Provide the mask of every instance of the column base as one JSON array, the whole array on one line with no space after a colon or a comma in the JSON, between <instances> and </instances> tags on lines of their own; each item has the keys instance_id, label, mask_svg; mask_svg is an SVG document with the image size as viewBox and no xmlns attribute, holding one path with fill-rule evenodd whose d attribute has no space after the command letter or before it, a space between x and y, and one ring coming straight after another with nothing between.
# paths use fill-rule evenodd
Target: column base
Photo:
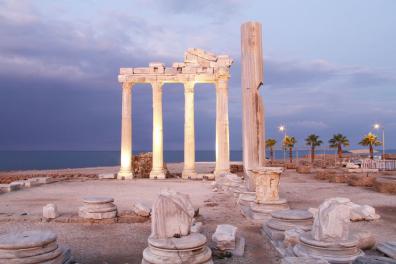
<instances>
[{"instance_id":1,"label":"column base","mask_svg":"<svg viewBox=\"0 0 396 264\"><path fill-rule=\"evenodd\" d=\"M150 173L150 174L149 178L152 179L165 179L166 177L166 170L164 169L155 170L153 169Z\"/></svg>"},{"instance_id":2,"label":"column base","mask_svg":"<svg viewBox=\"0 0 396 264\"><path fill-rule=\"evenodd\" d=\"M230 173L230 169L215 169L214 174L216 178L221 174L226 173Z\"/></svg>"},{"instance_id":3,"label":"column base","mask_svg":"<svg viewBox=\"0 0 396 264\"><path fill-rule=\"evenodd\" d=\"M183 169L182 174L182 178L185 179L195 179L197 178L197 174L195 170L196 169Z\"/></svg>"},{"instance_id":4,"label":"column base","mask_svg":"<svg viewBox=\"0 0 396 264\"><path fill-rule=\"evenodd\" d=\"M131 171L122 171L120 170L117 174L117 179L120 180L129 180L134 178L133 172Z\"/></svg>"}]
</instances>

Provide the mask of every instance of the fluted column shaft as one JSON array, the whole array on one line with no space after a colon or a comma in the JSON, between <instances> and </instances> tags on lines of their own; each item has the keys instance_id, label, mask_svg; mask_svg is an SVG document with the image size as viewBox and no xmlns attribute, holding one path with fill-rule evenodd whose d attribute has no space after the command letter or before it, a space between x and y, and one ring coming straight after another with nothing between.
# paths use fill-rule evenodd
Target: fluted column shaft
<instances>
[{"instance_id":1,"label":"fluted column shaft","mask_svg":"<svg viewBox=\"0 0 396 264\"><path fill-rule=\"evenodd\" d=\"M132 108L131 103L132 93L132 89L133 83L122 83L122 122L121 127L122 125L121 132L121 159L120 170L116 177L119 179L132 179L134 175L133 176L132 159Z\"/></svg>"},{"instance_id":2,"label":"fluted column shaft","mask_svg":"<svg viewBox=\"0 0 396 264\"><path fill-rule=\"evenodd\" d=\"M195 134L194 111L194 82L184 82L185 102L185 111L184 134L184 166L182 174L182 178L196 178L195 163Z\"/></svg>"},{"instance_id":3,"label":"fluted column shaft","mask_svg":"<svg viewBox=\"0 0 396 264\"><path fill-rule=\"evenodd\" d=\"M164 167L163 154L163 123L162 100L162 82L152 82L153 98L153 155L152 170L150 174L150 178L163 179L165 178L166 174Z\"/></svg>"},{"instance_id":4,"label":"fluted column shaft","mask_svg":"<svg viewBox=\"0 0 396 264\"><path fill-rule=\"evenodd\" d=\"M219 78L216 83L216 159L215 176L225 172L230 172L230 164L229 141L229 130L228 107L228 78Z\"/></svg>"}]
</instances>

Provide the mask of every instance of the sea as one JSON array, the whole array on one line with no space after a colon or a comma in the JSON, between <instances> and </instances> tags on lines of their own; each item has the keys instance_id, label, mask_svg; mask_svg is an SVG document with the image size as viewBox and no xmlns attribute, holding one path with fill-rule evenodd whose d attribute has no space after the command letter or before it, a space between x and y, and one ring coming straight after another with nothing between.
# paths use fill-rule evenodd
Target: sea
<instances>
[{"instance_id":1,"label":"sea","mask_svg":"<svg viewBox=\"0 0 396 264\"><path fill-rule=\"evenodd\" d=\"M0 151L0 171L25 170L56 169L77 168L81 168L105 166L118 166L120 163L120 151ZM173 150L171 151L164 151L164 160L168 163L183 162L184 156L183 150ZM196 153L196 161L200 162L207 161L215 161L215 151L207 150L198 150ZM242 161L242 150L235 150L230 152L230 157L231 161ZM309 150L299 150L293 152L293 159L304 156L309 155ZM285 153L283 150L275 150L275 159L279 159L288 158L288 152ZM329 150L318 150L316 154L334 154L336 151L328 149ZM396 153L396 149L386 150L387 153ZM147 151L137 151L133 153L136 154ZM267 157L269 157L269 153L267 153Z\"/></svg>"}]
</instances>

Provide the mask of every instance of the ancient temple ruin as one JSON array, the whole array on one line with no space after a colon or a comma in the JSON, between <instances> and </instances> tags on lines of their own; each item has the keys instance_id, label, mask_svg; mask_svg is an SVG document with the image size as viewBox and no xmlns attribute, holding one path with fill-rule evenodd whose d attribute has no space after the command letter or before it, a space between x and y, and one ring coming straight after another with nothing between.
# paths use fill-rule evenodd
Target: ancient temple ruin
<instances>
[{"instance_id":1,"label":"ancient temple ruin","mask_svg":"<svg viewBox=\"0 0 396 264\"><path fill-rule=\"evenodd\" d=\"M184 168L182 174L182 178L195 178L197 174L195 168L195 137L194 114L194 87L196 83L211 83L216 85L216 160L215 175L229 171L230 166L229 141L228 100L228 81L230 77L230 67L233 61L228 55L218 55L199 49L192 48L187 50L184 55L184 62L179 62L173 63L172 67L167 67L162 63L157 62L149 64L149 67L139 68L121 68L118 80L122 85L122 124L121 147L121 166L117 178L120 179L129 179L133 178L132 161L132 132L131 99L133 85L139 83L147 83L151 84L153 92L153 164L150 178L163 179L166 174L164 167L163 146L163 125L162 102L162 88L165 83L183 83L185 95L185 114L184 137Z\"/></svg>"}]
</instances>

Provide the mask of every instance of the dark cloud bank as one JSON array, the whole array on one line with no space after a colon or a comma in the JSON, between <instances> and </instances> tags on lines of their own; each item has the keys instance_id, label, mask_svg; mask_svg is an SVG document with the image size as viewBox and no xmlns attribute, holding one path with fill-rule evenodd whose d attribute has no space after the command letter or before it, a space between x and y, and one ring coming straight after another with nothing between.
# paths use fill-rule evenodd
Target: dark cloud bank
<instances>
[{"instance_id":1,"label":"dark cloud bank","mask_svg":"<svg viewBox=\"0 0 396 264\"><path fill-rule=\"evenodd\" d=\"M0 150L52 150L114 150L119 149L121 100L121 90L116 78L120 66L145 66L151 61L161 60L169 64L181 58L182 54L172 57L154 57L141 45L145 41L137 36L150 37L150 32L162 29L144 23L136 24L131 21L113 21L111 34L104 30L100 34L88 25L78 25L62 23L58 21L45 22L33 13L32 16L8 17L0 13L0 93ZM370 124L376 120L388 123L391 130L396 131L396 124L392 122L396 111L394 107L383 113L375 105L381 102L381 97L374 102L361 95L375 87L384 91L396 83L394 78L385 72L357 67L336 66L324 61L302 61L280 60L271 57L265 59L265 85L263 89L267 111L267 130L269 136L278 137L276 126L281 123L287 123L291 132L301 139L312 131L328 138L332 133L343 132L354 140L367 131ZM164 132L165 150L183 149L184 95L182 85L165 85L164 90ZM214 149L215 135L215 91L212 85L198 85L196 89L196 133L198 150ZM133 147L140 150L151 149L152 106L150 85L136 85L133 92ZM240 107L240 58L236 58L230 82L230 128L232 149L241 149ZM136 34L124 35L125 29ZM179 6L180 12L189 7Z\"/></svg>"}]
</instances>

